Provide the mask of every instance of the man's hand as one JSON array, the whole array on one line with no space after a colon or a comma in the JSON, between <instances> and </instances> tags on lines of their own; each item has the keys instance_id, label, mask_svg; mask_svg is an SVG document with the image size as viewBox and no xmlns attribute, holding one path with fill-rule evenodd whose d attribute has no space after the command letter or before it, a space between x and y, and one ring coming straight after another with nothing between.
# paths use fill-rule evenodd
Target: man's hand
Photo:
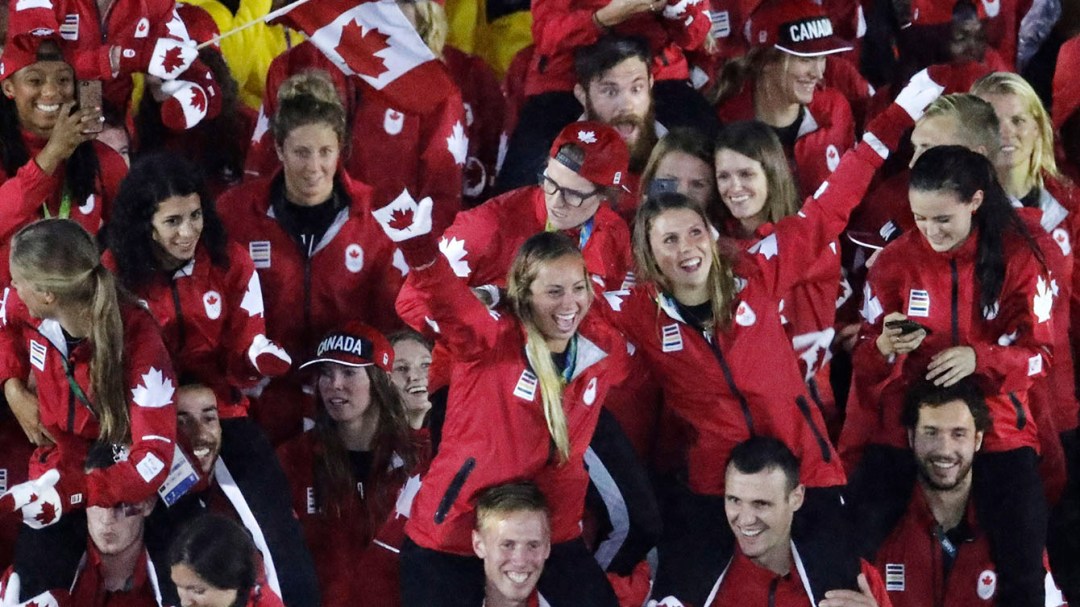
<instances>
[{"instance_id":1,"label":"man's hand","mask_svg":"<svg viewBox=\"0 0 1080 607\"><path fill-rule=\"evenodd\" d=\"M885 357L910 353L918 348L927 335L925 330L919 330L904 334L900 328L890 328L886 325L891 321L899 321L908 319L903 313L894 312L885 316L883 320L883 331L875 341L880 353Z\"/></svg>"},{"instance_id":2,"label":"man's hand","mask_svg":"<svg viewBox=\"0 0 1080 607\"><path fill-rule=\"evenodd\" d=\"M962 379L972 374L976 367L976 355L973 348L966 346L956 346L942 351L933 356L928 366L927 380L933 381L936 386L950 387Z\"/></svg>"},{"instance_id":3,"label":"man's hand","mask_svg":"<svg viewBox=\"0 0 1080 607\"><path fill-rule=\"evenodd\" d=\"M864 574L860 573L857 579L859 591L845 590L838 590L826 591L824 600L818 603L819 607L878 607L878 604L871 591L867 580Z\"/></svg>"}]
</instances>

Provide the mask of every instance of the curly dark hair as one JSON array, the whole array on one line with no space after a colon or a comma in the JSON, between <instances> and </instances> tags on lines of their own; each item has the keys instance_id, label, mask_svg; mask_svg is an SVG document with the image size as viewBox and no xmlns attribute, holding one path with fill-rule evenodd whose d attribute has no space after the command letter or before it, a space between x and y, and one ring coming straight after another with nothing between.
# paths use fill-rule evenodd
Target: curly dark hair
<instances>
[{"instance_id":1,"label":"curly dark hair","mask_svg":"<svg viewBox=\"0 0 1080 607\"><path fill-rule=\"evenodd\" d=\"M226 233L200 169L189 160L176 154L156 153L138 158L121 184L109 222L103 230L105 244L112 252L116 262L117 273L123 285L134 292L147 283L155 273L160 271L151 221L159 203L171 197L197 194L200 198L203 216L203 228L200 240L209 252L213 264L226 269L229 265Z\"/></svg>"}]
</instances>

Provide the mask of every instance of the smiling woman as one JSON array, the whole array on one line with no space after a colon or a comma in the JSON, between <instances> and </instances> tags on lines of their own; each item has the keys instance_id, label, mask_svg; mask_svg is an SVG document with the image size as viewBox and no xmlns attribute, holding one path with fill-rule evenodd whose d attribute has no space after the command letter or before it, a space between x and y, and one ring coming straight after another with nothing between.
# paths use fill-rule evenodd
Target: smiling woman
<instances>
[{"instance_id":1,"label":"smiling woman","mask_svg":"<svg viewBox=\"0 0 1080 607\"><path fill-rule=\"evenodd\" d=\"M0 80L0 235L0 284L9 281L8 252L12 235L20 228L38 219L52 217L71 218L95 235L106 218L105 213L127 168L121 156L103 144L95 142L91 128L102 121L101 108L75 108L75 75L54 39L27 35L11 35L6 43Z\"/></svg>"}]
</instances>

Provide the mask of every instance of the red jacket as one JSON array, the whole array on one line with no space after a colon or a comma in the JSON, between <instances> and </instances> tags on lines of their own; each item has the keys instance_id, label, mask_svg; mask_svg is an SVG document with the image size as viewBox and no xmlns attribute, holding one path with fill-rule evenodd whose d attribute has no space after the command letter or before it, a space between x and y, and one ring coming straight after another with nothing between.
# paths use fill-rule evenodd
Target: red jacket
<instances>
[{"instance_id":1,"label":"red jacket","mask_svg":"<svg viewBox=\"0 0 1080 607\"><path fill-rule=\"evenodd\" d=\"M400 535L405 520L391 516L395 501L408 476L399 460L383 475L358 484L356 495L340 514L328 513L317 501L315 493L315 455L321 448L313 432L309 431L281 446L277 452L291 489L293 510L300 520L306 544L312 555L318 573L321 600L324 607L375 605L388 606L387 599L400 605L400 596L372 595L369 575L355 575L357 569L368 572L366 568L358 567L358 562L372 558L367 552L387 549L371 544L378 530L381 536L389 533L383 526L397 520ZM391 547L400 549L400 544Z\"/></svg>"},{"instance_id":2,"label":"red jacket","mask_svg":"<svg viewBox=\"0 0 1080 607\"><path fill-rule=\"evenodd\" d=\"M806 108L794 147L784 148L803 197L813 194L837 167L844 152L855 144L854 121L850 105L843 95L834 89L826 88L815 91L813 99ZM721 123L755 119L753 100L754 82L749 80L737 95L716 108Z\"/></svg>"},{"instance_id":3,"label":"red jacket","mask_svg":"<svg viewBox=\"0 0 1080 607\"><path fill-rule=\"evenodd\" d=\"M436 234L452 222L461 205L463 173L469 154L471 135L459 90L446 91L447 100L429 114L408 113L392 107L381 94L358 78L348 78L310 43L304 42L283 53L272 62L267 75L266 91L245 164L247 177L270 177L280 168L268 119L276 113L278 88L285 79L307 69L325 70L335 82L351 122L351 131L340 164L352 178L372 187L371 206L376 209L387 205L406 189L418 200L429 195L435 203L433 216ZM474 122L473 126L487 128L484 122ZM478 113L484 110L473 108Z\"/></svg>"},{"instance_id":4,"label":"red jacket","mask_svg":"<svg viewBox=\"0 0 1080 607\"><path fill-rule=\"evenodd\" d=\"M148 311L133 305L120 304L124 331L124 387L128 397L131 443L113 466L84 473L84 465L89 448L100 437L97 417L72 389L66 369L70 365L72 380L92 403L94 396L90 386L90 360L92 345L86 340L69 353L60 325L54 320L40 321L32 318L14 290L6 287L0 317L0 383L10 378L27 378L32 370L36 379L41 422L57 444L38 448L31 462L30 478L35 478L55 467L60 473L61 498L71 498L65 506L113 506L117 504L138 502L153 495L167 476L175 448L176 414L172 399L176 383L168 353L161 340L159 329Z\"/></svg>"},{"instance_id":5,"label":"red jacket","mask_svg":"<svg viewBox=\"0 0 1080 607\"><path fill-rule=\"evenodd\" d=\"M607 30L599 28L593 20L593 14L609 2L605 0L535 0L532 4L532 31L535 48L526 82L526 96L555 91L571 91L577 82L573 65L573 54L576 49L595 43ZM683 51L698 49L703 45L711 26L706 4L702 2L689 3L679 18L669 19L659 14L648 12L638 14L608 29L620 35L644 37L653 56L652 75L656 80L686 80L689 76L689 67Z\"/></svg>"},{"instance_id":6,"label":"red jacket","mask_svg":"<svg viewBox=\"0 0 1080 607\"><path fill-rule=\"evenodd\" d=\"M14 417L5 413L0 413L0 445L4 445L0 450L0 494L29 479L29 461L35 447L29 441ZM23 521L17 516L0 517L0 569L5 569L13 563L16 540Z\"/></svg>"},{"instance_id":7,"label":"red jacket","mask_svg":"<svg viewBox=\"0 0 1080 607\"><path fill-rule=\"evenodd\" d=\"M850 452L855 462L858 449L867 442L881 443L901 448L907 447L907 437L899 419L905 392L924 375L931 357L948 347L965 345L975 349L977 367L974 373L987 397L995 426L987 433L985 448L994 452L1026 446L1038 448L1037 432L1029 406L1028 392L1036 378L1044 377L1049 369L1054 338L1051 311L1053 300L1052 284L1043 267L1019 237L1007 236L1005 258L1009 261L998 307L986 314L980 309L975 278L976 228L958 249L945 253L934 252L920 232L908 232L885 248L869 273L863 306L864 325L854 355L854 402L850 403L840 449ZM915 352L888 360L879 353L875 341L882 331L883 316L897 310L932 330Z\"/></svg>"},{"instance_id":8,"label":"red jacket","mask_svg":"<svg viewBox=\"0 0 1080 607\"><path fill-rule=\"evenodd\" d=\"M431 267L411 271L408 282L427 297L442 342L448 346L455 361L441 444L419 491L406 530L409 537L421 547L471 556L471 534L474 524L474 499L486 488L509 481L526 479L534 481L549 499L553 544L579 537L588 477L582 461L608 390L625 378L626 344L603 323L588 315L579 328L573 376L563 391L563 408L566 414L570 446L569 461L560 464L551 442L543 412L539 385L525 354L525 334L519 319L488 311L455 275L445 258L438 257Z\"/></svg>"},{"instance_id":9,"label":"red jacket","mask_svg":"<svg viewBox=\"0 0 1080 607\"><path fill-rule=\"evenodd\" d=\"M809 585L793 562L792 569L788 575L780 576L752 561L736 548L735 555L718 579L704 607L744 607L766 605L773 607L811 607L817 603L811 602ZM861 561L861 571L865 575L873 595L879 607L893 607L881 578L875 569L865 561Z\"/></svg>"},{"instance_id":10,"label":"red jacket","mask_svg":"<svg viewBox=\"0 0 1080 607\"><path fill-rule=\"evenodd\" d=\"M101 567L101 554L91 541L87 541L87 551L84 555L71 590L72 605L83 607L159 607L160 603L157 597L160 593L156 576L149 554L144 549L136 563L129 589L113 592L106 591L103 586L104 582Z\"/></svg>"},{"instance_id":11,"label":"red jacket","mask_svg":"<svg viewBox=\"0 0 1080 607\"><path fill-rule=\"evenodd\" d=\"M996 568L993 562L988 538L977 525L973 504L969 503L963 524L966 528L966 537L960 544L954 544L957 552L950 573L945 577L940 527L927 504L924 491L921 486L917 486L906 511L896 527L877 551L876 567L884 576L889 597L895 607L993 607L996 603L995 595L997 580ZM1051 592L1052 584L1050 579L1045 605L1055 607L1065 604L1059 592Z\"/></svg>"},{"instance_id":12,"label":"red jacket","mask_svg":"<svg viewBox=\"0 0 1080 607\"><path fill-rule=\"evenodd\" d=\"M495 176L502 140L507 136L504 127L506 120L507 104L498 79L491 67L481 57L467 54L448 45L442 50L445 64L454 82L461 91L466 130L469 139L468 156L463 171L463 188L464 206L471 207L486 201L490 196Z\"/></svg>"},{"instance_id":13,"label":"red jacket","mask_svg":"<svg viewBox=\"0 0 1080 607\"><path fill-rule=\"evenodd\" d=\"M9 257L11 239L17 231L26 225L44 217L57 217L60 213L64 191L64 167L63 163L52 175L45 174L33 158L46 146L47 140L22 131L24 141L31 159L18 170L14 176L5 175L0 168L0 218L0 286L10 283ZM100 178L92 196L82 201L71 200L69 218L79 223L91 234L96 234L101 226L108 218L108 210L127 171L127 166L121 156L103 143L92 141L92 145L100 167ZM48 214L44 212L43 206L47 206Z\"/></svg>"},{"instance_id":14,"label":"red jacket","mask_svg":"<svg viewBox=\"0 0 1080 607\"><path fill-rule=\"evenodd\" d=\"M219 416L226 418L245 416L250 403L238 390L255 384L261 377L248 358L248 350L256 336L267 334L261 285L251 258L240 245L230 241L226 250L230 266L225 268L214 265L204 244L199 243L193 260L170 276L160 272L147 283L135 289L135 294L143 300L161 327L163 340L170 351L177 376L189 376L214 389L219 401ZM107 267L115 268L115 261L111 251L106 251L102 261Z\"/></svg>"},{"instance_id":15,"label":"red jacket","mask_svg":"<svg viewBox=\"0 0 1080 607\"><path fill-rule=\"evenodd\" d=\"M148 55L159 38L166 38L191 42L186 27L177 13L175 0L121 0L111 5L103 18L97 0L46 0L13 5L8 9L9 19L8 30L11 34L48 30L58 33L68 47L75 49L72 64L80 80L102 80L104 84L104 95L115 107L126 110L129 105L132 86L131 78L125 73L118 78L114 76L109 57L109 46L120 45L127 49L139 49L144 47ZM179 79L200 84L214 83L213 75L201 61L196 59L189 68L179 75ZM210 101L210 108L220 108L220 101ZM216 94L207 87L207 94Z\"/></svg>"},{"instance_id":16,"label":"red jacket","mask_svg":"<svg viewBox=\"0 0 1080 607\"><path fill-rule=\"evenodd\" d=\"M386 334L400 327L393 306L406 266L393 245L371 215L372 189L339 171L336 190L348 197L350 206L342 210L310 256L277 221L271 203L271 185L282 176L240 184L221 197L218 208L230 238L248 250L263 287L267 337L287 351L294 362L310 359L321 336L349 320L360 319ZM303 396L298 373L273 380L259 398L253 414L275 444L301 432L300 421L311 403Z\"/></svg>"},{"instance_id":17,"label":"red jacket","mask_svg":"<svg viewBox=\"0 0 1080 607\"><path fill-rule=\"evenodd\" d=\"M807 201L800 212L777 223L774 232L737 259L735 270L740 290L733 304L736 311L729 327L710 339L681 318L672 300L649 284L606 295L611 308L605 315L645 354L664 389L666 404L696 431L688 455L690 489L699 493L718 495L724 492L723 468L716 463L727 461L732 448L756 433L780 438L802 461L802 482L813 487L841 485L846 481L837 454L827 438L820 411L813 406L789 339L780 323L778 301L805 276L805 260L822 254L839 235L851 211L883 160L865 142L844 156L835 179L830 179L815 198Z\"/></svg>"}]
</instances>

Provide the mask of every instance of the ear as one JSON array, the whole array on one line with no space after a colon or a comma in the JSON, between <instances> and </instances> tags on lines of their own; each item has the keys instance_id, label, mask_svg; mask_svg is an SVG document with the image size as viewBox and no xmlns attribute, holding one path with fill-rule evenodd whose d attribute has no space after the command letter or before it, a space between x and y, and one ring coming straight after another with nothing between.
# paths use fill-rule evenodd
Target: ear
<instances>
[{"instance_id":1,"label":"ear","mask_svg":"<svg viewBox=\"0 0 1080 607\"><path fill-rule=\"evenodd\" d=\"M805 497L805 486L800 483L791 493L788 498L793 512L799 510L803 504Z\"/></svg>"},{"instance_id":2,"label":"ear","mask_svg":"<svg viewBox=\"0 0 1080 607\"><path fill-rule=\"evenodd\" d=\"M580 84L575 84L573 92L576 99L581 104L583 108L587 107L587 92L585 88Z\"/></svg>"},{"instance_id":3,"label":"ear","mask_svg":"<svg viewBox=\"0 0 1080 607\"><path fill-rule=\"evenodd\" d=\"M914 449L914 437L915 433L913 429L907 429L907 436L909 448Z\"/></svg>"},{"instance_id":4,"label":"ear","mask_svg":"<svg viewBox=\"0 0 1080 607\"><path fill-rule=\"evenodd\" d=\"M275 150L279 161L283 162L284 160L284 151L281 145L275 143Z\"/></svg>"},{"instance_id":5,"label":"ear","mask_svg":"<svg viewBox=\"0 0 1080 607\"><path fill-rule=\"evenodd\" d=\"M984 435L985 433L981 431L977 431L975 435L975 451L978 452L981 448L983 441Z\"/></svg>"},{"instance_id":6,"label":"ear","mask_svg":"<svg viewBox=\"0 0 1080 607\"><path fill-rule=\"evenodd\" d=\"M486 550L480 532L474 529L472 532L472 547L474 552L478 558L482 559L486 558Z\"/></svg>"},{"instance_id":7,"label":"ear","mask_svg":"<svg viewBox=\"0 0 1080 607\"><path fill-rule=\"evenodd\" d=\"M13 99L14 95L14 85L10 77L1 83L0 84L0 88L5 96L9 99Z\"/></svg>"},{"instance_id":8,"label":"ear","mask_svg":"<svg viewBox=\"0 0 1080 607\"><path fill-rule=\"evenodd\" d=\"M974 214L978 209L981 205L984 199L984 194L983 190L977 190L973 195L969 204L971 207L971 213Z\"/></svg>"}]
</instances>

